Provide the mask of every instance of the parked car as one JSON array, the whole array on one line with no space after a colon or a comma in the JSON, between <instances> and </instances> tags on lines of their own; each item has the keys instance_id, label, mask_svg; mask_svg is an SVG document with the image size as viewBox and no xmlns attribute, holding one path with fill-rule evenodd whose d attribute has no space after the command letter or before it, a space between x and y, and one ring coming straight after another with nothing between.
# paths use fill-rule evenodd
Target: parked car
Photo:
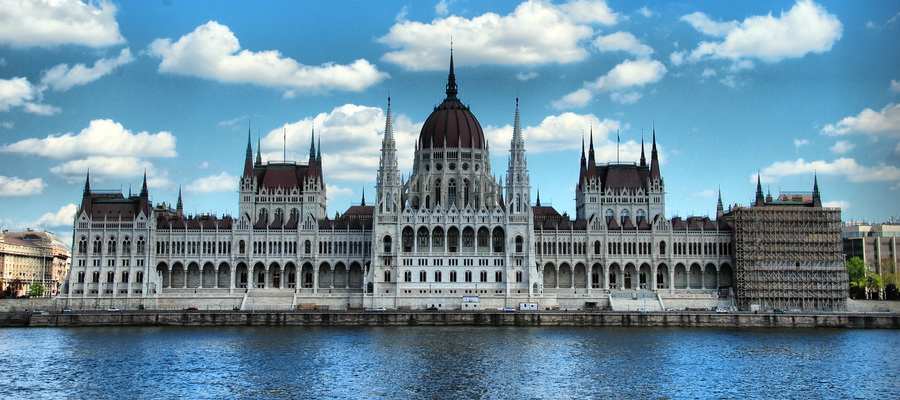
<instances>
[{"instance_id":1,"label":"parked car","mask_svg":"<svg viewBox=\"0 0 900 400\"><path fill-rule=\"evenodd\" d=\"M439 310L438 307L434 306L430 306L426 308L426 311L437 311Z\"/></svg>"},{"instance_id":2,"label":"parked car","mask_svg":"<svg viewBox=\"0 0 900 400\"><path fill-rule=\"evenodd\" d=\"M194 312L200 310L196 307L184 307L182 310L182 311L187 312Z\"/></svg>"},{"instance_id":3,"label":"parked car","mask_svg":"<svg viewBox=\"0 0 900 400\"><path fill-rule=\"evenodd\" d=\"M774 309L774 313L777 314L783 314L786 312L782 309Z\"/></svg>"},{"instance_id":4,"label":"parked car","mask_svg":"<svg viewBox=\"0 0 900 400\"><path fill-rule=\"evenodd\" d=\"M503 307L502 310L504 312L515 312L516 310L515 308L511 307Z\"/></svg>"},{"instance_id":5,"label":"parked car","mask_svg":"<svg viewBox=\"0 0 900 400\"><path fill-rule=\"evenodd\" d=\"M69 308L65 308L61 310L61 313L72 313L72 310Z\"/></svg>"},{"instance_id":6,"label":"parked car","mask_svg":"<svg viewBox=\"0 0 900 400\"><path fill-rule=\"evenodd\" d=\"M716 313L727 313L729 312L727 308L719 307L718 306L715 310Z\"/></svg>"},{"instance_id":7,"label":"parked car","mask_svg":"<svg viewBox=\"0 0 900 400\"><path fill-rule=\"evenodd\" d=\"M112 307L107 309L108 312L120 312L121 310L119 308L115 307Z\"/></svg>"},{"instance_id":8,"label":"parked car","mask_svg":"<svg viewBox=\"0 0 900 400\"><path fill-rule=\"evenodd\" d=\"M366 308L366 311L373 312L385 312L386 310L386 308L382 307L375 307L371 308Z\"/></svg>"},{"instance_id":9,"label":"parked car","mask_svg":"<svg viewBox=\"0 0 900 400\"><path fill-rule=\"evenodd\" d=\"M650 311L649 309L642 307L639 308L638 307L636 311L639 313L649 313Z\"/></svg>"},{"instance_id":10,"label":"parked car","mask_svg":"<svg viewBox=\"0 0 900 400\"><path fill-rule=\"evenodd\" d=\"M43 310L39 309L35 309L31 312L34 314L43 314L44 312Z\"/></svg>"}]
</instances>

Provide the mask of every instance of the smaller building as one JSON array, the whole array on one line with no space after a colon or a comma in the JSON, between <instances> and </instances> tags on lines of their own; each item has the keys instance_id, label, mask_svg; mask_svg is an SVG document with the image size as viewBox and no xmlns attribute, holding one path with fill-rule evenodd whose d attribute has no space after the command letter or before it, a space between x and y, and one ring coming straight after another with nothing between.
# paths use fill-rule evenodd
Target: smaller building
<instances>
[{"instance_id":1,"label":"smaller building","mask_svg":"<svg viewBox=\"0 0 900 400\"><path fill-rule=\"evenodd\" d=\"M896 223L873 224L845 223L842 229L843 248L845 261L857 256L864 261L869 272L881 275L894 274L898 273L898 264L900 264L900 252L898 252L898 237L900 237L900 224Z\"/></svg>"},{"instance_id":2,"label":"smaller building","mask_svg":"<svg viewBox=\"0 0 900 400\"><path fill-rule=\"evenodd\" d=\"M44 285L44 296L55 296L59 291L60 284L68 272L70 261L70 249L54 233L33 231L29 229L25 231L3 231L0 235L0 293L4 296L21 296L27 293L30 285L37 283Z\"/></svg>"}]
</instances>

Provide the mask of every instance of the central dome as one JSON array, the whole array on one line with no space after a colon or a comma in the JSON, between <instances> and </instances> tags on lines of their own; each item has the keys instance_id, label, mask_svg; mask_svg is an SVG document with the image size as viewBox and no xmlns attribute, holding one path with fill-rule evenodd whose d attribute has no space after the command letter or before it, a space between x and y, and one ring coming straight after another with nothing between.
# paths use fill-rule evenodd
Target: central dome
<instances>
[{"instance_id":1,"label":"central dome","mask_svg":"<svg viewBox=\"0 0 900 400\"><path fill-rule=\"evenodd\" d=\"M419 149L452 148L461 148L484 149L485 140L481 125L467 107L463 105L457 97L458 92L454 73L453 58L451 54L449 75L445 99L431 114L425 122L420 133L418 144Z\"/></svg>"}]
</instances>

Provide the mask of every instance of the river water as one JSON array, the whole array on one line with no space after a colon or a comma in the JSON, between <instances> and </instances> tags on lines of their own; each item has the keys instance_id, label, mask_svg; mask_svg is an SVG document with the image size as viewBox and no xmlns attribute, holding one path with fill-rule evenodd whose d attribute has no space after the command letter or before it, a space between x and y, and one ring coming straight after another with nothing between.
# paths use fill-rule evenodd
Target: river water
<instances>
[{"instance_id":1,"label":"river water","mask_svg":"<svg viewBox=\"0 0 900 400\"><path fill-rule=\"evenodd\" d=\"M888 330L769 330L641 328L477 327L95 327L87 328L0 328L0 399L406 399L706 399L900 399L900 332Z\"/></svg>"}]
</instances>

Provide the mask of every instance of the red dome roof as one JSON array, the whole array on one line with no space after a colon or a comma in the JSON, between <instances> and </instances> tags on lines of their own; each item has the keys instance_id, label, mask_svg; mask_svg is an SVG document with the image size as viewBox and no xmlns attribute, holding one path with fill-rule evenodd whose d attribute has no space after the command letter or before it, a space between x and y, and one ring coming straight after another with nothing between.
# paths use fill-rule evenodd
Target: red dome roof
<instances>
[{"instance_id":1,"label":"red dome roof","mask_svg":"<svg viewBox=\"0 0 900 400\"><path fill-rule=\"evenodd\" d=\"M470 111L468 107L464 106L458 98L453 65L453 59L451 54L450 69L447 87L447 96L444 100L432 113L425 122L420 133L418 144L419 149L444 148L463 148L484 149L485 140L481 125Z\"/></svg>"}]
</instances>

